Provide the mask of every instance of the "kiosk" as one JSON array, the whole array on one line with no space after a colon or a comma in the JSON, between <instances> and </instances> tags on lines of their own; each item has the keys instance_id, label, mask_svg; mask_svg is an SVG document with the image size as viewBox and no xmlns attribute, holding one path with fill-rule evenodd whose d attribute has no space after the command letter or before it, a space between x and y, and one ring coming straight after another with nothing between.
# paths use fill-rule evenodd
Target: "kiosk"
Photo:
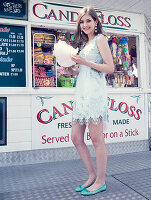
<instances>
[{"instance_id":1,"label":"kiosk","mask_svg":"<svg viewBox=\"0 0 151 200\"><path fill-rule=\"evenodd\" d=\"M20 13L25 12L19 19L14 16L1 16L0 31L0 88L0 97L5 98L7 105L7 126L5 138L7 138L7 143L0 147L0 154L4 156L2 165L6 165L6 157L10 160L10 155L15 157L16 161L13 163L9 160L9 164L16 164L53 161L79 158L78 157L71 141L71 129L72 103L76 81L76 76L65 73L63 67L58 64L53 54L53 48L55 43L59 40L63 40L69 43L72 43L76 26L76 21L79 10L83 7L57 3L47 2L40 0L30 0L27 6L27 1L21 1L23 4L18 3L10 5L3 4L4 11L12 9L20 9ZM103 26L104 33L109 43L113 57L115 66L115 73L106 75L108 91L109 124L104 132L104 136L107 147L108 154L117 154L149 150L148 143L148 126L149 122L148 111L148 102L150 90L150 85L148 84L150 67L150 47L147 24L144 14L138 14L125 12L106 10L96 7L96 11ZM91 143L88 130L86 130L85 139L93 156L94 152ZM74 64L73 68L78 71L78 66Z\"/></svg>"}]
</instances>

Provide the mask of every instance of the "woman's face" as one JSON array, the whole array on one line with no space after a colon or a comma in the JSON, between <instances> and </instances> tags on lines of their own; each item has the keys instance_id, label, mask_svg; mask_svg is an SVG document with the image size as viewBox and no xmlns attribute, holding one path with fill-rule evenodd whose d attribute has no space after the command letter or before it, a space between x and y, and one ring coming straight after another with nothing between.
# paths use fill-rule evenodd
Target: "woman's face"
<instances>
[{"instance_id":1,"label":"woman's face","mask_svg":"<svg viewBox=\"0 0 151 200\"><path fill-rule=\"evenodd\" d=\"M80 27L83 32L88 35L90 34L94 34L95 27L97 24L97 22L93 20L93 18L88 14L86 14L81 18L80 23Z\"/></svg>"}]
</instances>

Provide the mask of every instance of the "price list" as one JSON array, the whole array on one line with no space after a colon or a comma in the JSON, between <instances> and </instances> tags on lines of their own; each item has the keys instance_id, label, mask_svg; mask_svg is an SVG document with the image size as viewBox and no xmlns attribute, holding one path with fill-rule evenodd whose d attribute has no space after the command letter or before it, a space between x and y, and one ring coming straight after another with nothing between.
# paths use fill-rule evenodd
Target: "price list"
<instances>
[{"instance_id":1,"label":"price list","mask_svg":"<svg viewBox=\"0 0 151 200\"><path fill-rule=\"evenodd\" d=\"M25 67L25 28L23 27L18 26L0 25L0 87L24 87L26 86Z\"/></svg>"}]
</instances>

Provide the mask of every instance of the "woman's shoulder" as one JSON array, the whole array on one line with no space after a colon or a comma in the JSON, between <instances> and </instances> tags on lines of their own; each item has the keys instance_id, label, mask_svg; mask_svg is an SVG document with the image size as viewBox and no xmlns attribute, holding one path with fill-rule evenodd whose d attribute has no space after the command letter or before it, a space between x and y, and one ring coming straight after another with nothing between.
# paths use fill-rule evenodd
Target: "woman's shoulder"
<instances>
[{"instance_id":1,"label":"woman's shoulder","mask_svg":"<svg viewBox=\"0 0 151 200\"><path fill-rule=\"evenodd\" d=\"M103 48L108 45L108 41L106 36L102 34L98 34L100 35L97 35L96 43L99 49L102 48Z\"/></svg>"},{"instance_id":2,"label":"woman's shoulder","mask_svg":"<svg viewBox=\"0 0 151 200\"><path fill-rule=\"evenodd\" d=\"M99 41L107 41L107 40L106 36L102 34L98 34L96 37L96 40Z\"/></svg>"}]
</instances>

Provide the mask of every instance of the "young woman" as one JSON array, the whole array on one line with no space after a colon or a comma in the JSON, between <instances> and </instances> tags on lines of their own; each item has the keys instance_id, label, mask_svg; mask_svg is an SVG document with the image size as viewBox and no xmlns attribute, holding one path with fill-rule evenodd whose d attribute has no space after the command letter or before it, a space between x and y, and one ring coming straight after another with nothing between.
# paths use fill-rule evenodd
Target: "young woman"
<instances>
[{"instance_id":1,"label":"young woman","mask_svg":"<svg viewBox=\"0 0 151 200\"><path fill-rule=\"evenodd\" d=\"M76 188L75 187L75 191L81 192L81 194L86 195L96 194L97 193L106 190L105 177L107 160L107 156L103 133L103 124L107 121L108 117L107 102L107 95L106 82L105 78L104 73L113 73L114 69L114 66L111 53L106 39L102 33L102 26L99 20L95 11L92 7L88 6L80 11L77 22L77 28L75 37L75 41L76 46L80 46L82 43L81 49L79 55L72 55L72 60L80 65L80 71L77 79L75 95L73 105L73 115L71 139L77 150L88 172L89 176L88 180L84 183ZM84 135L87 124L89 130L91 139L95 149L96 156L96 160L97 172L96 171L89 151L84 141Z\"/></svg>"}]
</instances>

